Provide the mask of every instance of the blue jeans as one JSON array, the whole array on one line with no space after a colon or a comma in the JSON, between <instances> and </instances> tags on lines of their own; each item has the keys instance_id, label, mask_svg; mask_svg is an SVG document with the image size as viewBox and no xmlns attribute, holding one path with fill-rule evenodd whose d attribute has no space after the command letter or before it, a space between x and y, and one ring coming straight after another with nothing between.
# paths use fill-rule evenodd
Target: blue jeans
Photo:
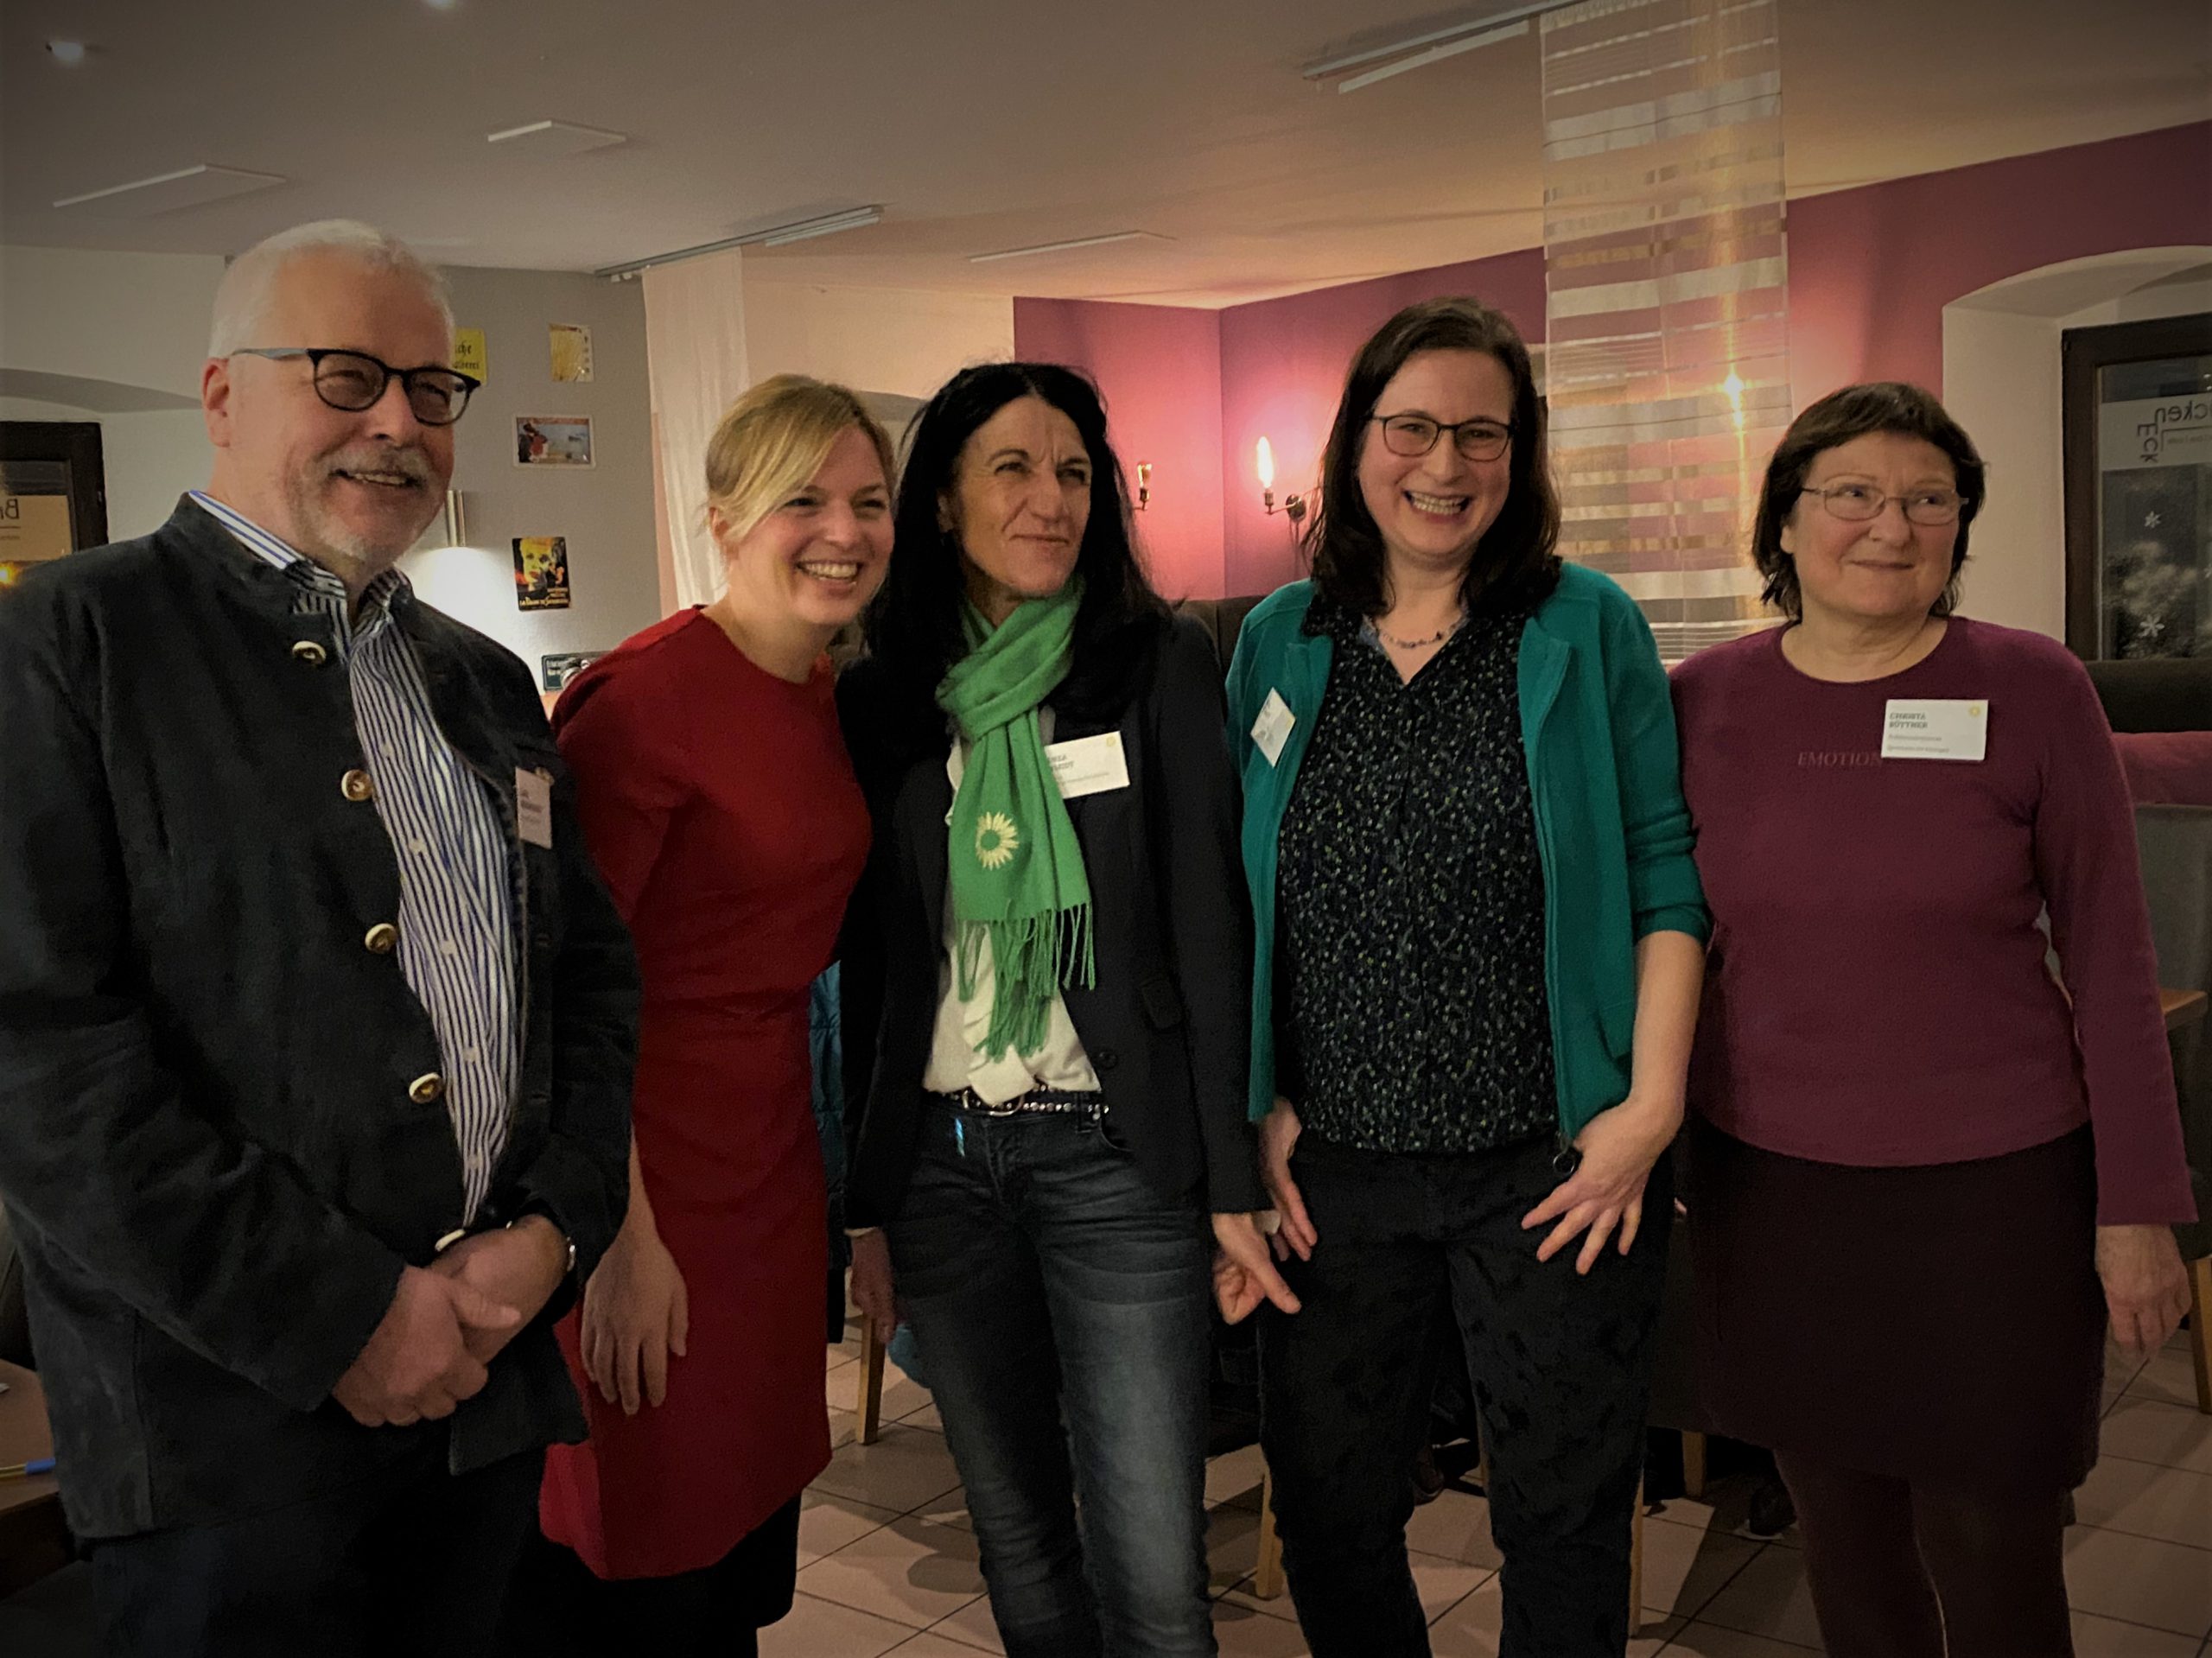
<instances>
[{"instance_id":1,"label":"blue jeans","mask_svg":"<svg viewBox=\"0 0 2212 1658\"><path fill-rule=\"evenodd\" d=\"M1069 1115L988 1118L939 1106L927 1114L912 1183L899 1216L887 1229L902 1307L915 1332L974 1523L995 1618L1009 1658L1166 1658L1215 1653L1207 1591L1204 1498L1210 1325L1210 1236L1198 1196L1171 1204L1152 1191L1107 1129Z\"/></svg>"}]
</instances>

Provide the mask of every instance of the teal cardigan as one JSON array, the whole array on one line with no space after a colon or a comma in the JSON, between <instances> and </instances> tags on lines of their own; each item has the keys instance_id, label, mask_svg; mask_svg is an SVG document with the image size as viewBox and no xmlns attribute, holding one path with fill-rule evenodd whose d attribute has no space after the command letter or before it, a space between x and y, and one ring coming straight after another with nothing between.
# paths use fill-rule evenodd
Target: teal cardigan
<instances>
[{"instance_id":1,"label":"teal cardigan","mask_svg":"<svg viewBox=\"0 0 2212 1658\"><path fill-rule=\"evenodd\" d=\"M1669 685L1648 625L1633 600L1605 575L1573 563L1522 631L1517 672L1520 716L1544 880L1546 978L1554 1045L1560 1136L1570 1140L1591 1118L1626 1097L1636 998L1634 944L1647 933L1670 930L1706 940L1710 924L1693 857L1694 831L1681 786L1677 740ZM1333 641L1303 631L1314 584L1304 580L1279 589L1252 611L1243 625L1229 675L1230 740L1243 785L1243 858L1255 922L1249 1109L1256 1121L1274 1100L1274 953L1279 829L1329 681ZM1281 696L1295 721L1272 764L1250 734L1271 690Z\"/></svg>"}]
</instances>

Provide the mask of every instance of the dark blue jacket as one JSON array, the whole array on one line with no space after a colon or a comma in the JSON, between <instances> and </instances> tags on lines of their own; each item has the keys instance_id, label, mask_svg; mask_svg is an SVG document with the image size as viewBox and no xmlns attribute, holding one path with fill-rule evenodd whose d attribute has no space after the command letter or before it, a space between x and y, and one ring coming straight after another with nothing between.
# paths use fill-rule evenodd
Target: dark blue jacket
<instances>
[{"instance_id":1,"label":"dark blue jacket","mask_svg":"<svg viewBox=\"0 0 2212 1658\"><path fill-rule=\"evenodd\" d=\"M560 1299L494 1361L490 1384L446 1424L362 1429L327 1397L388 1307L404 1264L425 1265L461 1216L462 1170L445 1103L410 1099L410 1083L442 1065L433 1026L391 955L367 947L364 934L398 912L396 854L372 806L346 797L339 778L364 763L345 669L324 615L295 610L293 584L188 501L155 534L39 566L0 599L0 1197L17 1232L70 1523L92 1538L224 1519L338 1488L448 1430L456 1472L582 1432L582 1420L550 1331ZM442 731L492 789L512 835L518 766L554 777L554 848L512 842L522 1012L521 1065L509 1137L479 1228L540 1207L576 1242L580 1278L609 1243L622 1216L638 992L632 947L585 852L569 779L526 669L502 648L408 596L392 612L422 660Z\"/></svg>"}]
</instances>

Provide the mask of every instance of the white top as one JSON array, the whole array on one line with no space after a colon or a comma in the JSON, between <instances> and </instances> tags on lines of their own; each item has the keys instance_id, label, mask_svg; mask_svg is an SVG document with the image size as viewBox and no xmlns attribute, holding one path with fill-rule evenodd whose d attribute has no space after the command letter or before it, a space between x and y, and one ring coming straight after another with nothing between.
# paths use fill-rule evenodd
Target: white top
<instances>
[{"instance_id":1,"label":"white top","mask_svg":"<svg viewBox=\"0 0 2212 1658\"><path fill-rule=\"evenodd\" d=\"M958 931L948 887L941 955L939 1001L932 1047L923 1080L926 1090L952 1095L970 1088L985 1103L998 1104L1035 1089L1096 1091L1101 1085L1058 993L1052 998L1043 1043L1026 1054L1010 1051L994 1062L981 1049L993 1006L995 972L988 938L981 941L973 998L959 998L955 955ZM947 760L947 772L957 795L970 746L964 737L957 737ZM1052 742L1054 713L1048 706L1039 710L1041 741Z\"/></svg>"}]
</instances>

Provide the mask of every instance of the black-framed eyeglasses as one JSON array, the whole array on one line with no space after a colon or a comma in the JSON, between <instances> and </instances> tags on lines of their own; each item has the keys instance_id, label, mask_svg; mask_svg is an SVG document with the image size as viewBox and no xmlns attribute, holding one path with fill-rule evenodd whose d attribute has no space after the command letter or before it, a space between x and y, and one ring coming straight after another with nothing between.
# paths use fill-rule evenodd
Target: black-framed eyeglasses
<instances>
[{"instance_id":1,"label":"black-framed eyeglasses","mask_svg":"<svg viewBox=\"0 0 2212 1658\"><path fill-rule=\"evenodd\" d=\"M1409 458L1428 454L1442 433L1450 432L1458 452L1468 461L1494 461L1504 453L1513 435L1513 427L1482 417L1449 424L1415 413L1388 416L1374 415L1368 418L1382 425L1385 445L1392 453Z\"/></svg>"},{"instance_id":2,"label":"black-framed eyeglasses","mask_svg":"<svg viewBox=\"0 0 2212 1658\"><path fill-rule=\"evenodd\" d=\"M231 355L252 355L270 359L307 359L311 365L315 391L326 405L346 412L359 412L375 406L393 378L398 379L416 419L425 426L446 426L458 421L481 381L453 369L433 365L399 369L363 353L340 349L286 347L279 348L241 348Z\"/></svg>"},{"instance_id":3,"label":"black-framed eyeglasses","mask_svg":"<svg viewBox=\"0 0 2212 1658\"><path fill-rule=\"evenodd\" d=\"M1900 502L1908 522L1929 528L1955 523L1961 511L1964 499L1954 489L1933 486L1899 495L1889 495L1869 483L1852 481L1821 488L1806 486L1801 493L1818 498L1830 515L1845 522L1866 522L1877 518L1891 499Z\"/></svg>"}]
</instances>

